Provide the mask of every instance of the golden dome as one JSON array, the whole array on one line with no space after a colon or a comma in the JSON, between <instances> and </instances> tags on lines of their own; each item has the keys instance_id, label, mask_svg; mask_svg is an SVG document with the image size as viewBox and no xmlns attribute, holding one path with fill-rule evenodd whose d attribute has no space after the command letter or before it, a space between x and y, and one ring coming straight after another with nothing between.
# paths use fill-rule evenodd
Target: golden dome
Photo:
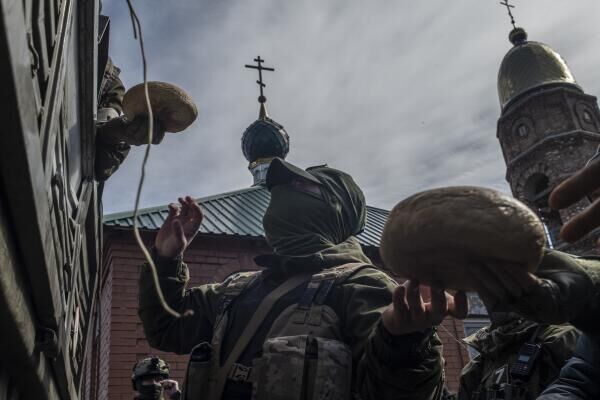
<instances>
[{"instance_id":1,"label":"golden dome","mask_svg":"<svg viewBox=\"0 0 600 400\"><path fill-rule=\"evenodd\" d=\"M527 33L521 28L517 28L511 32L509 37L514 46L506 55L501 64L498 77L498 92L501 105L503 109L511 102L523 94L537 88L548 85L569 85L580 90L568 66L562 57L548 46L542 43L527 41Z\"/></svg>"}]
</instances>

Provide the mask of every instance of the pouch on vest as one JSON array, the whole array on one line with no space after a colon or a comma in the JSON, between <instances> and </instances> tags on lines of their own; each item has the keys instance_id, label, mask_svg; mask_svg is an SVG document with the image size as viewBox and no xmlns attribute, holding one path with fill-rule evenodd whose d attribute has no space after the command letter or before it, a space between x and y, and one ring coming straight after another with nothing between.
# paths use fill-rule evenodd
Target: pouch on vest
<instances>
[{"instance_id":1,"label":"pouch on vest","mask_svg":"<svg viewBox=\"0 0 600 400\"><path fill-rule=\"evenodd\" d=\"M183 400L200 400L204 398L208 390L209 384L210 371L212 366L212 347L208 342L203 342L193 348L191 352L186 375L183 392Z\"/></svg>"},{"instance_id":2,"label":"pouch on vest","mask_svg":"<svg viewBox=\"0 0 600 400\"><path fill-rule=\"evenodd\" d=\"M269 339L264 343L262 357L254 360L252 373L253 389L253 400L310 400L317 399L340 400L349 400L351 389L352 361L351 352L348 346L340 341L315 337L307 335L280 337Z\"/></svg>"}]
</instances>

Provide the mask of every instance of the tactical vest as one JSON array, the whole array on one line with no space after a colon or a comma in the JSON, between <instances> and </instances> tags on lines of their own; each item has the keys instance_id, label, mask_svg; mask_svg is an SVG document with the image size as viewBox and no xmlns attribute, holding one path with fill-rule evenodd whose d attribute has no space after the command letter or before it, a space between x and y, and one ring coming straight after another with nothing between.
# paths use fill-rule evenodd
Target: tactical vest
<instances>
[{"instance_id":1,"label":"tactical vest","mask_svg":"<svg viewBox=\"0 0 600 400\"><path fill-rule=\"evenodd\" d=\"M539 371L537 368L542 349L542 345L539 336L538 336L542 327L538 325L529 341L523 344L517 353L509 358L507 363L497 368L492 368L484 374L478 387L472 395L472 400L494 400L498 399L509 400L533 400L537 398L543 388L540 383Z\"/></svg>"},{"instance_id":2,"label":"tactical vest","mask_svg":"<svg viewBox=\"0 0 600 400\"><path fill-rule=\"evenodd\" d=\"M351 399L352 375L352 351L342 338L340 317L325 302L332 289L368 265L360 263L353 263L321 271L313 275L298 275L289 279L268 295L258 308L226 360L220 360L221 348L226 332L231 304L262 272L239 272L224 282L225 289L218 311L211 343L202 343L193 348L187 370L183 396L184 400L220 400L227 380L250 382L253 388L252 400L308 400L312 399L347 400ZM265 303L274 303L285 294L308 281L308 285L298 302L286 308L274 321L263 344L261 356L253 360L252 365L238 365L237 360L269 310ZM252 335L246 333L250 330Z\"/></svg>"}]
</instances>

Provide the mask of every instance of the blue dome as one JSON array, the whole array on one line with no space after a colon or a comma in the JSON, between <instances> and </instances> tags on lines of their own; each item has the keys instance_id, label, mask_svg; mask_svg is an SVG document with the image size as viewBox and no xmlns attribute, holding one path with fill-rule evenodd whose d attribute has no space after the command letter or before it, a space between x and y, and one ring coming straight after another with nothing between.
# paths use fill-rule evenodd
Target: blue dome
<instances>
[{"instance_id":1,"label":"blue dome","mask_svg":"<svg viewBox=\"0 0 600 400\"><path fill-rule=\"evenodd\" d=\"M242 137L242 150L247 161L251 163L260 159L276 157L285 158L289 151L289 136L282 126L268 117L264 116L251 124L245 131Z\"/></svg>"}]
</instances>

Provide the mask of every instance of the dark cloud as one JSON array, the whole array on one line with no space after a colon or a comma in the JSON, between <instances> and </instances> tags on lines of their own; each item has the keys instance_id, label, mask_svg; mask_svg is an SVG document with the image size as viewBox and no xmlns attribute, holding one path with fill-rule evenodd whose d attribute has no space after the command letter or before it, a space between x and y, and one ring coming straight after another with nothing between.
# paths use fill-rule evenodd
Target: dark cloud
<instances>
[{"instance_id":1,"label":"dark cloud","mask_svg":"<svg viewBox=\"0 0 600 400\"><path fill-rule=\"evenodd\" d=\"M494 1L474 1L380 2L254 0L250 1L139 0L134 3L142 21L148 51L150 79L174 82L189 91L199 106L199 120L183 134L172 134L152 150L142 204L147 206L167 203L183 193L200 197L251 185L251 177L240 149L241 132L258 116L256 75L242 67L259 54L277 69L266 77L269 115L285 126L291 137L290 161L305 166L325 163L350 172L365 190L370 204L386 208L416 191L439 186L465 184L482 185L506 191L505 168L495 130L500 110L496 89L497 68L510 45L507 38L510 27L504 10ZM517 21L528 29L531 39L546 42L566 58L580 84L591 94L600 93L597 17L600 13L600 1L582 0L567 3L531 0L517 7ZM138 44L133 40L128 12L124 0L104 1L104 12L112 17L111 52L127 86L139 83L142 75ZM141 160L141 149L135 149L120 170L108 181L103 200L106 213L132 209Z\"/></svg>"}]
</instances>

